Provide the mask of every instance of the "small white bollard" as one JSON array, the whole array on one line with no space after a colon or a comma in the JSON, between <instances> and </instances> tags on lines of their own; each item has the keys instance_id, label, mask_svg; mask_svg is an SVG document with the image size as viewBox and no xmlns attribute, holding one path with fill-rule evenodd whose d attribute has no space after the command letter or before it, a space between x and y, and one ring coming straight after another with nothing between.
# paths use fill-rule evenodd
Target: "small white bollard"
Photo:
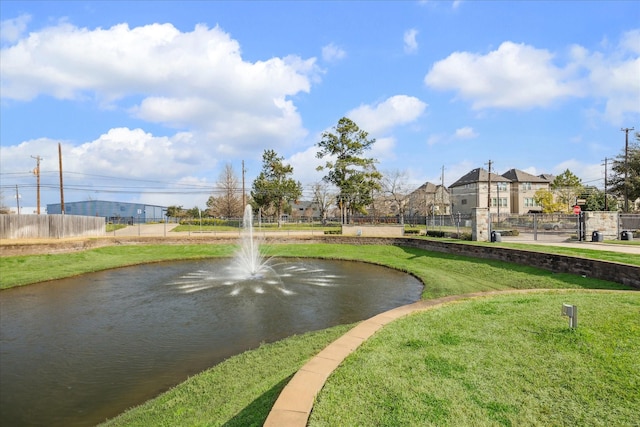
<instances>
[{"instance_id":1,"label":"small white bollard","mask_svg":"<svg viewBox=\"0 0 640 427\"><path fill-rule=\"evenodd\" d=\"M565 304L562 305L562 310L561 314L564 316L568 316L569 318L569 327L572 328L576 328L578 323L578 315L577 306L573 305Z\"/></svg>"}]
</instances>

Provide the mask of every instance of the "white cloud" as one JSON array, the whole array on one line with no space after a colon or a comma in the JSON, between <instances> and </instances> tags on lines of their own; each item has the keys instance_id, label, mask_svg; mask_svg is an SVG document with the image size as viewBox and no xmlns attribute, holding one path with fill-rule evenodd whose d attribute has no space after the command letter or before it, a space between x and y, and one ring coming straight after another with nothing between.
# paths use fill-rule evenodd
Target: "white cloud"
<instances>
[{"instance_id":1,"label":"white cloud","mask_svg":"<svg viewBox=\"0 0 640 427\"><path fill-rule=\"evenodd\" d=\"M421 116L427 107L427 104L415 97L403 95L397 95L391 97L380 103L373 105L362 105L346 114L351 119L362 129L366 130L373 137L378 138L394 127L410 123L414 121Z\"/></svg>"},{"instance_id":2,"label":"white cloud","mask_svg":"<svg viewBox=\"0 0 640 427\"><path fill-rule=\"evenodd\" d=\"M43 204L57 202L57 188L59 184L58 143L61 143L63 163L64 181L70 200L92 198L99 199L127 198L126 191L132 189L132 194L140 192L141 188L148 191L168 189L167 199L192 200L194 196L184 197L189 192L181 191L186 183L205 182L203 177L194 177L198 172L207 173L216 168L218 161L214 153L202 149L202 144L193 133L182 132L169 136L155 136L141 129L114 128L95 139L76 146L69 142L43 138L25 141L17 145L1 147L0 168L3 172L12 173L20 187L32 189L35 181L30 172L34 169L36 162L31 156L39 155L41 159L41 178L43 190ZM34 191L24 190L24 197L34 199L31 204L35 206ZM156 193L146 196L145 201L159 200L160 195ZM205 190L211 187L203 184Z\"/></svg>"},{"instance_id":3,"label":"white cloud","mask_svg":"<svg viewBox=\"0 0 640 427\"><path fill-rule=\"evenodd\" d=\"M499 48L486 54L456 52L435 63L425 77L425 84L434 89L456 91L457 98L469 101L476 110L491 108L516 109L547 108L566 98L592 98L597 106L604 105L604 109L599 115L608 121L617 124L630 120L640 114L640 41L640 30L636 29L623 34L618 45L603 44L604 52L592 52L581 46L570 46L564 66L554 65L555 55L546 50L507 41L501 44Z\"/></svg>"},{"instance_id":4,"label":"white cloud","mask_svg":"<svg viewBox=\"0 0 640 427\"><path fill-rule=\"evenodd\" d=\"M331 43L322 48L322 57L325 62L336 62L346 57L346 51L337 46Z\"/></svg>"},{"instance_id":5,"label":"white cloud","mask_svg":"<svg viewBox=\"0 0 640 427\"><path fill-rule=\"evenodd\" d=\"M415 29L410 29L405 31L403 38L404 44L404 51L409 54L417 52L418 48L418 44L416 40L417 33L419 32Z\"/></svg>"},{"instance_id":6,"label":"white cloud","mask_svg":"<svg viewBox=\"0 0 640 427\"><path fill-rule=\"evenodd\" d=\"M27 101L39 96L49 96L60 99L97 99L100 103L123 109L138 118L172 127L185 128L207 135L211 144L228 144L231 138L240 138L236 145L248 149L258 149L267 141L280 148L306 135L298 112L289 97L309 90L319 71L314 58L304 59L294 56L251 62L242 59L239 43L218 27L196 26L192 32L181 32L170 24L154 24L132 28L123 23L107 29L79 28L66 23L33 32L2 50L0 90L4 99ZM220 146L221 152L231 149Z\"/></svg>"},{"instance_id":7,"label":"white cloud","mask_svg":"<svg viewBox=\"0 0 640 427\"><path fill-rule=\"evenodd\" d=\"M313 144L305 150L294 154L285 161L293 167L295 179L300 181L304 185L308 185L316 182L320 182L327 171L317 171L316 167L320 166L325 164L326 159L319 159L315 156L319 148Z\"/></svg>"},{"instance_id":8,"label":"white cloud","mask_svg":"<svg viewBox=\"0 0 640 427\"><path fill-rule=\"evenodd\" d=\"M31 19L31 15L24 14L14 18L0 21L0 41L3 41L12 43L18 40L22 36L26 29L28 24Z\"/></svg>"},{"instance_id":9,"label":"white cloud","mask_svg":"<svg viewBox=\"0 0 640 427\"><path fill-rule=\"evenodd\" d=\"M477 137L479 135L470 127L464 127L462 128L456 129L455 134L455 138L460 139L472 139Z\"/></svg>"},{"instance_id":10,"label":"white cloud","mask_svg":"<svg viewBox=\"0 0 640 427\"><path fill-rule=\"evenodd\" d=\"M503 42L498 49L483 55L464 52L455 52L445 59L435 63L425 78L425 82L429 87L442 90L456 90L462 99L470 100L474 109L481 109L491 107L525 109L535 107L545 107L560 98L579 95L576 87L566 80L565 72L552 63L553 55L548 51L523 44Z\"/></svg>"},{"instance_id":11,"label":"white cloud","mask_svg":"<svg viewBox=\"0 0 640 427\"><path fill-rule=\"evenodd\" d=\"M598 52L590 52L582 46L572 46L571 51L573 66L584 71L587 76L583 86L590 96L605 100L605 108L602 114L610 123L621 124L626 119L632 119L629 115L640 114L640 53L640 30L635 30L624 33L618 46L613 47L611 51L606 53Z\"/></svg>"}]
</instances>

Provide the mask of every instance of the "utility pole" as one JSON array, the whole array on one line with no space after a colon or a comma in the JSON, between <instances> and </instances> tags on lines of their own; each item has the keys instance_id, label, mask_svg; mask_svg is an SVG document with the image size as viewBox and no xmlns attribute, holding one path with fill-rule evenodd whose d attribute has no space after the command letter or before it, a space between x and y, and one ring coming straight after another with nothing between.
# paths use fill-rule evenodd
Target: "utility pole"
<instances>
[{"instance_id":1,"label":"utility pole","mask_svg":"<svg viewBox=\"0 0 640 427\"><path fill-rule=\"evenodd\" d=\"M43 159L38 155L36 156L30 156L35 159L36 159L36 167L33 172L37 179L37 214L40 215L40 161Z\"/></svg>"},{"instance_id":2,"label":"utility pole","mask_svg":"<svg viewBox=\"0 0 640 427\"><path fill-rule=\"evenodd\" d=\"M625 198L624 197L625 205L625 212L628 213L629 211L628 198L628 135L629 131L633 131L634 127L630 128L621 128L621 131L625 132L625 165L624 184L625 190L624 194Z\"/></svg>"},{"instance_id":3,"label":"utility pole","mask_svg":"<svg viewBox=\"0 0 640 427\"><path fill-rule=\"evenodd\" d=\"M445 212L444 201L444 173L445 167L443 164L441 172L441 186L440 190L441 192L440 203L440 207L441 211L439 211L440 217L440 226L444 226L443 220L443 216Z\"/></svg>"},{"instance_id":4,"label":"utility pole","mask_svg":"<svg viewBox=\"0 0 640 427\"><path fill-rule=\"evenodd\" d=\"M242 203L243 213L244 211L245 206L246 208L246 200L245 181L245 172L246 172L244 164L244 160L242 160L242 197L243 205Z\"/></svg>"},{"instance_id":5,"label":"utility pole","mask_svg":"<svg viewBox=\"0 0 640 427\"><path fill-rule=\"evenodd\" d=\"M64 197L63 177L62 160L62 156L61 145L62 144L58 143L59 165L59 172L60 190L61 210L61 214L65 214Z\"/></svg>"},{"instance_id":6,"label":"utility pole","mask_svg":"<svg viewBox=\"0 0 640 427\"><path fill-rule=\"evenodd\" d=\"M18 216L20 213L20 201L19 203L20 195L18 189L18 185L16 185L16 198L17 210Z\"/></svg>"},{"instance_id":7,"label":"utility pole","mask_svg":"<svg viewBox=\"0 0 640 427\"><path fill-rule=\"evenodd\" d=\"M490 214L491 200L491 170L492 162L490 159L488 162L488 206L489 212Z\"/></svg>"},{"instance_id":8,"label":"utility pole","mask_svg":"<svg viewBox=\"0 0 640 427\"><path fill-rule=\"evenodd\" d=\"M604 179L604 210L608 212L608 206L607 187L608 184L607 179L607 172L608 158L605 158L604 161L605 172Z\"/></svg>"}]
</instances>

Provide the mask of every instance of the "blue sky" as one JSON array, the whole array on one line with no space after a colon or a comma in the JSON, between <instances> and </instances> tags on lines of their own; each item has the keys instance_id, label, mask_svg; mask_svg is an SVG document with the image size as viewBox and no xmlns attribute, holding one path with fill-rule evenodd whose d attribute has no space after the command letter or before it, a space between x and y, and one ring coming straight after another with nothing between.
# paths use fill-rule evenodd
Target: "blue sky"
<instances>
[{"instance_id":1,"label":"blue sky","mask_svg":"<svg viewBox=\"0 0 640 427\"><path fill-rule=\"evenodd\" d=\"M2 1L0 5L1 33L0 80L0 173L3 204L14 207L17 184L21 206L36 206L35 156L41 156L41 206L59 202L58 143L62 146L65 201L98 199L203 208L228 162L240 178L244 159L247 189L260 171L263 150L272 148L294 167L294 178L302 182L309 198L311 185L320 180L315 143L345 115L377 140L367 155L375 158L382 173L401 173L410 190L427 181L438 183L450 184L474 168L491 166L497 174L515 168L535 174L558 174L568 168L588 184L604 187L604 159L616 157L624 148L623 126L640 129L640 1L284 1L109 2L93 1Z\"/></svg>"}]
</instances>

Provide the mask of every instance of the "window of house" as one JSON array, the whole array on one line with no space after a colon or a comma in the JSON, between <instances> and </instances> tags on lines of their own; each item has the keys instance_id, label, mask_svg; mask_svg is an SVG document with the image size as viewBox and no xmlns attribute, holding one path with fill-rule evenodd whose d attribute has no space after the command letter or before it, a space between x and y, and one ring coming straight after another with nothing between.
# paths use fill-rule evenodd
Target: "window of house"
<instances>
[{"instance_id":1,"label":"window of house","mask_svg":"<svg viewBox=\"0 0 640 427\"><path fill-rule=\"evenodd\" d=\"M521 184L523 190L531 190L532 188L532 183L530 182L525 182Z\"/></svg>"},{"instance_id":2,"label":"window of house","mask_svg":"<svg viewBox=\"0 0 640 427\"><path fill-rule=\"evenodd\" d=\"M498 206L501 207L507 207L507 198L502 198L496 199L498 198L492 198L491 201L491 206L494 207Z\"/></svg>"},{"instance_id":3,"label":"window of house","mask_svg":"<svg viewBox=\"0 0 640 427\"><path fill-rule=\"evenodd\" d=\"M535 200L534 198L525 198L524 201L524 206L527 207L538 207L539 205Z\"/></svg>"},{"instance_id":4,"label":"window of house","mask_svg":"<svg viewBox=\"0 0 640 427\"><path fill-rule=\"evenodd\" d=\"M467 199L462 199L461 202L462 205L466 205L467 203Z\"/></svg>"},{"instance_id":5,"label":"window of house","mask_svg":"<svg viewBox=\"0 0 640 427\"><path fill-rule=\"evenodd\" d=\"M497 185L497 189L500 191L506 191L507 189L507 183L505 182L498 182Z\"/></svg>"}]
</instances>

